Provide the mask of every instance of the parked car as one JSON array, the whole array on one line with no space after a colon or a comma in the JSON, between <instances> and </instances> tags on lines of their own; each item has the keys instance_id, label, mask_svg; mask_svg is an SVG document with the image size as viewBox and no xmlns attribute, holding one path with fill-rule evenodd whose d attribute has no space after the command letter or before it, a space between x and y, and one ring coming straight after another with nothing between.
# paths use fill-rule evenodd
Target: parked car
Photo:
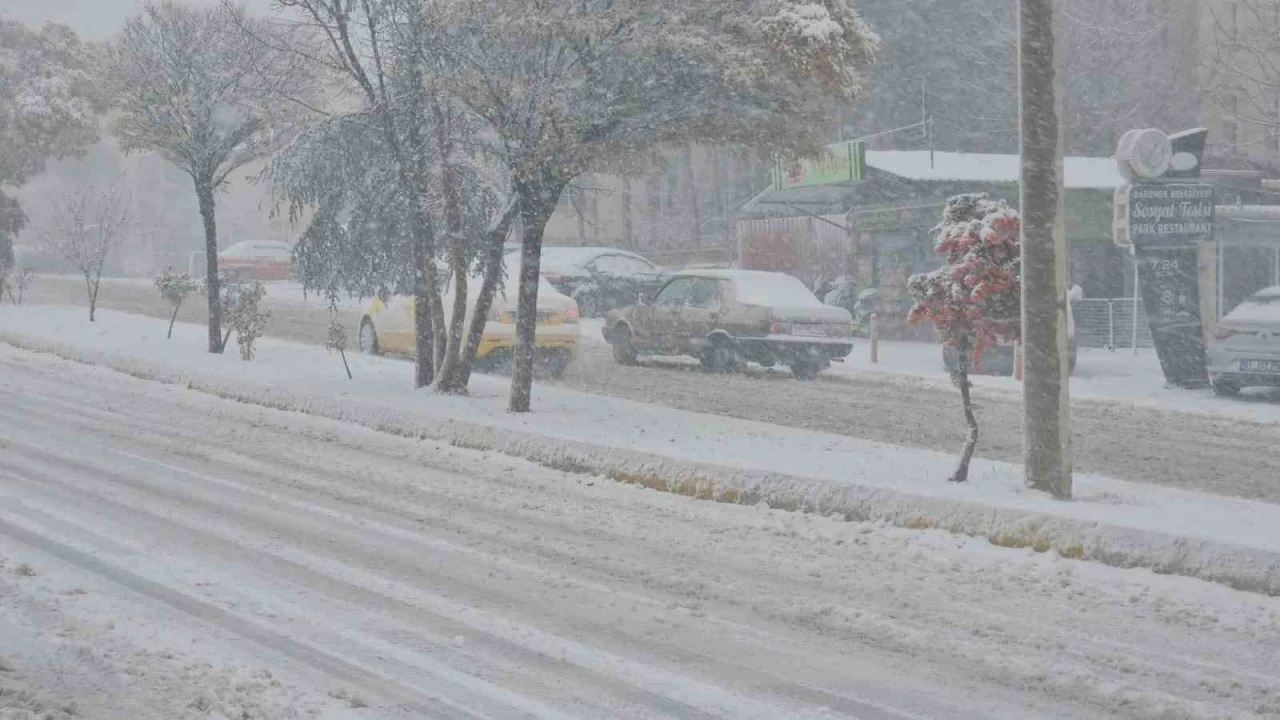
<instances>
[{"instance_id":1,"label":"parked car","mask_svg":"<svg viewBox=\"0 0 1280 720\"><path fill-rule=\"evenodd\" d=\"M1248 298L1220 320L1207 348L1210 382L1217 395L1234 396L1244 387L1280 387L1280 285L1261 290Z\"/></svg>"},{"instance_id":2,"label":"parked car","mask_svg":"<svg viewBox=\"0 0 1280 720\"><path fill-rule=\"evenodd\" d=\"M574 301L556 290L544 281L539 284L536 342L537 361L553 376L561 375L576 356L579 336L579 309ZM415 316L415 300L413 296L394 295L383 298L376 298L366 307L359 326L358 345L361 352L372 354L392 353L411 356L415 354L414 320ZM500 369L512 360L515 343L515 321L517 298L514 283L508 283L505 289L499 289L489 313L477 354L476 367L489 370ZM478 297L482 278L476 275L468 285L468 328ZM447 310L452 308L454 300L451 278L442 274L442 301Z\"/></svg>"},{"instance_id":3,"label":"parked car","mask_svg":"<svg viewBox=\"0 0 1280 720\"><path fill-rule=\"evenodd\" d=\"M652 294L666 280L666 274L651 262L640 255L612 248L598 247L544 247L541 256L540 271L543 278L559 291L577 301L583 317L597 317L610 310L635 304L638 297ZM519 266L519 252L507 255L506 266L514 278L513 268Z\"/></svg>"},{"instance_id":4,"label":"parked car","mask_svg":"<svg viewBox=\"0 0 1280 720\"><path fill-rule=\"evenodd\" d=\"M292 275L292 248L288 243L276 241L241 241L230 246L218 253L219 275L231 280L251 280L270 281L289 280Z\"/></svg>"},{"instance_id":5,"label":"parked car","mask_svg":"<svg viewBox=\"0 0 1280 720\"><path fill-rule=\"evenodd\" d=\"M699 359L710 371L735 371L747 360L769 368L776 364L788 365L798 379L813 379L834 360L843 360L852 350L852 318L846 309L823 305L799 279L780 273L753 271L707 269L682 271L674 275L658 292L652 302L608 312L604 332L618 363L633 364L638 354L690 355Z\"/></svg>"}]
</instances>

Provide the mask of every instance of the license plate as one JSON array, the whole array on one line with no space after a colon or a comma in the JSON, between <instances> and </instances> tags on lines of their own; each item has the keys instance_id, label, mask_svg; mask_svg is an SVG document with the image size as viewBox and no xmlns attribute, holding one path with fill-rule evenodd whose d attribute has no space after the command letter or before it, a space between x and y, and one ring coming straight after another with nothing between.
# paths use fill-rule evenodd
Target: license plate
<instances>
[{"instance_id":1,"label":"license plate","mask_svg":"<svg viewBox=\"0 0 1280 720\"><path fill-rule=\"evenodd\" d=\"M1246 372L1280 373L1280 360L1241 360L1241 371Z\"/></svg>"},{"instance_id":2,"label":"license plate","mask_svg":"<svg viewBox=\"0 0 1280 720\"><path fill-rule=\"evenodd\" d=\"M560 325L564 323L564 318L562 314L550 311L544 312L541 311L537 313L536 325ZM508 324L514 324L516 321L516 313L507 312L500 315L499 321Z\"/></svg>"},{"instance_id":3,"label":"license plate","mask_svg":"<svg viewBox=\"0 0 1280 720\"><path fill-rule=\"evenodd\" d=\"M793 334L800 336L818 337L826 335L825 326L821 325L810 326L808 325L797 325L793 327Z\"/></svg>"}]
</instances>

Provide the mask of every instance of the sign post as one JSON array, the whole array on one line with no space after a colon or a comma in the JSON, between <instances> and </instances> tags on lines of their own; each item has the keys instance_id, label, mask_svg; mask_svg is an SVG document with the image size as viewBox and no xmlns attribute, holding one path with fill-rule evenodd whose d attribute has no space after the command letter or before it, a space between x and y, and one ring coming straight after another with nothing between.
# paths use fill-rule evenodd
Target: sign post
<instances>
[{"instance_id":1,"label":"sign post","mask_svg":"<svg viewBox=\"0 0 1280 720\"><path fill-rule=\"evenodd\" d=\"M1215 186L1187 181L1197 178L1207 131L1190 131L1170 137L1155 130L1135 130L1122 137L1116 159L1132 183L1127 189L1124 239L1131 245L1136 263L1135 299L1140 293L1164 376L1169 384L1189 389L1208 385L1203 319L1201 315L1199 257L1201 245L1213 240L1215 205Z\"/></svg>"}]
</instances>

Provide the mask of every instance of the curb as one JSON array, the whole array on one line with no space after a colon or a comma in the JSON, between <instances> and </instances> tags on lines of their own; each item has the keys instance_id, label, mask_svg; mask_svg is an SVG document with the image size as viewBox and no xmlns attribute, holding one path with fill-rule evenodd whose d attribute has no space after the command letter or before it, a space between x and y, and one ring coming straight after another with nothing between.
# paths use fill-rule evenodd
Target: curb
<instances>
[{"instance_id":1,"label":"curb","mask_svg":"<svg viewBox=\"0 0 1280 720\"><path fill-rule=\"evenodd\" d=\"M1280 553L1228 544L1027 511L993 507L970 501L944 499L771 472L739 469L522 432L451 419L433 420L407 411L321 395L280 390L273 387L199 377L144 361L0 331L0 343L88 365L105 367L137 378L173 385L248 404L324 417L407 438L430 439L462 448L502 453L560 471L594 475L699 499L742 505L768 504L770 508L843 517L847 520L882 522L909 529L938 529L984 539L998 546L1058 552L1064 558L1094 561L1121 568L1147 568L1157 573L1188 576L1247 591L1280 597Z\"/></svg>"}]
</instances>

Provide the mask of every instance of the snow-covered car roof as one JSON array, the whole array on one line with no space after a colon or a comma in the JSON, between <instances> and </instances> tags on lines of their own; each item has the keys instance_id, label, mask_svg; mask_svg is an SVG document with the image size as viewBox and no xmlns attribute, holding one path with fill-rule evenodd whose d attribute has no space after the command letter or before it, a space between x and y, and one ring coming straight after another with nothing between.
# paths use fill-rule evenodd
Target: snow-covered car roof
<instances>
[{"instance_id":1,"label":"snow-covered car roof","mask_svg":"<svg viewBox=\"0 0 1280 720\"><path fill-rule=\"evenodd\" d=\"M1280 326L1280 285L1264 289L1247 298L1230 312L1223 317L1223 322L1263 323Z\"/></svg>"},{"instance_id":2,"label":"snow-covered car roof","mask_svg":"<svg viewBox=\"0 0 1280 720\"><path fill-rule=\"evenodd\" d=\"M715 269L702 269L677 272L676 277L690 277L707 278L732 281L737 299L744 304L757 306L794 307L822 306L821 300L797 278L783 273L762 271Z\"/></svg>"},{"instance_id":3,"label":"snow-covered car roof","mask_svg":"<svg viewBox=\"0 0 1280 720\"><path fill-rule=\"evenodd\" d=\"M585 266L602 255L619 255L635 259L652 266L652 262L637 254L616 248L604 247L579 247L549 246L542 249L540 268L544 273L548 272L564 274L571 271L585 271ZM506 257L506 265L509 272L519 266L520 252L511 252Z\"/></svg>"},{"instance_id":4,"label":"snow-covered car roof","mask_svg":"<svg viewBox=\"0 0 1280 720\"><path fill-rule=\"evenodd\" d=\"M240 241L219 252L219 256L226 257L292 257L292 246L287 243L279 241Z\"/></svg>"}]
</instances>

